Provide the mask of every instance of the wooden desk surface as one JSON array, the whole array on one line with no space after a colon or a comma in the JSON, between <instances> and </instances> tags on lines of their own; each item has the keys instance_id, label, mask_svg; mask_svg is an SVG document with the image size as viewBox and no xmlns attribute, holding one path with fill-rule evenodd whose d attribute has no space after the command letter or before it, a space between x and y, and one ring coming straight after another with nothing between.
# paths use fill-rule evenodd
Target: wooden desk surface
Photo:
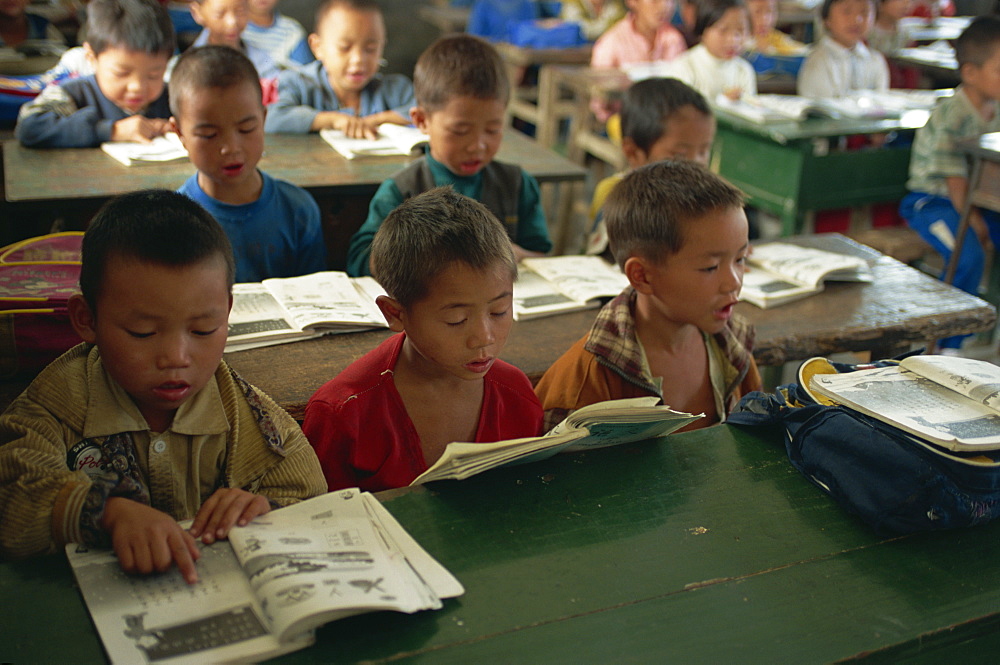
<instances>
[{"instance_id":1,"label":"wooden desk surface","mask_svg":"<svg viewBox=\"0 0 1000 665\"><path fill-rule=\"evenodd\" d=\"M3 146L5 196L8 202L64 201L68 199L102 199L137 189L157 187L176 189L195 171L190 163L135 167L123 166L98 149L35 150L23 147L17 141L6 141ZM384 157L348 160L337 153L316 134L301 135L269 134L265 140L265 154L260 163L260 168L275 177L287 180L314 193L371 193L409 161L408 157ZM541 148L531 139L518 132L505 132L497 159L521 165L541 182L582 181L586 174L584 169L549 150Z\"/></svg>"},{"instance_id":2,"label":"wooden desk surface","mask_svg":"<svg viewBox=\"0 0 1000 665\"><path fill-rule=\"evenodd\" d=\"M792 360L845 351L872 351L877 357L890 357L913 345L956 334L989 330L996 320L996 311L990 304L836 234L801 238L800 242L835 251L861 251L876 257L873 267L874 284L832 283L819 295L765 311L747 303L739 303L736 311L752 321L758 330L754 356L759 365L779 365ZM249 381L263 389L300 421L306 404L315 390L392 333L382 330L324 337L318 339L227 354L227 361ZM534 383L566 349L589 331L597 310L586 311L515 323L501 357L524 371Z\"/></svg>"},{"instance_id":3,"label":"wooden desk surface","mask_svg":"<svg viewBox=\"0 0 1000 665\"><path fill-rule=\"evenodd\" d=\"M505 42L491 42L507 64L522 67L551 64L585 64L590 62L592 46L588 45L569 48L546 48L542 49L518 46Z\"/></svg>"},{"instance_id":4,"label":"wooden desk surface","mask_svg":"<svg viewBox=\"0 0 1000 665\"><path fill-rule=\"evenodd\" d=\"M490 471L462 482L444 481L427 487L383 493L380 498L407 531L462 582L467 592L438 610L410 615L378 612L335 622L317 630L317 645L275 660L280 663L776 663L825 663L858 658L876 662L988 663L1000 644L1000 523L951 532L882 539L839 507L788 464L778 433L722 425L657 441L557 457L537 463ZM18 663L103 663L105 658L63 554L0 564L0 600L6 609L0 661Z\"/></svg>"}]
</instances>

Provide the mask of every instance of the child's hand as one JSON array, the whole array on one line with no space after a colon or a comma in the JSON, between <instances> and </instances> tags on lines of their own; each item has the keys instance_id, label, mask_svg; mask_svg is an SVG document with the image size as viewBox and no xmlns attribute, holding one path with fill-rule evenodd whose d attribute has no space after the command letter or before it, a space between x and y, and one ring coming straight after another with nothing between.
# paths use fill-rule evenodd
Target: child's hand
<instances>
[{"instance_id":1,"label":"child's hand","mask_svg":"<svg viewBox=\"0 0 1000 665\"><path fill-rule=\"evenodd\" d=\"M525 249L517 244L512 242L511 244L513 249L516 261L519 262L524 258L545 256L544 253L528 250Z\"/></svg>"},{"instance_id":2,"label":"child's hand","mask_svg":"<svg viewBox=\"0 0 1000 665\"><path fill-rule=\"evenodd\" d=\"M244 526L257 516L270 512L270 504L266 498L238 488L220 488L213 493L198 512L190 529L190 534L195 538L201 538L203 543L208 544L227 537L229 532L235 525Z\"/></svg>"},{"instance_id":3,"label":"child's hand","mask_svg":"<svg viewBox=\"0 0 1000 665\"><path fill-rule=\"evenodd\" d=\"M113 547L124 572L148 574L155 571L164 572L175 562L186 582L194 585L198 580L194 562L201 557L193 536L179 526L169 515L144 504L120 497L112 497L106 502L102 525L111 535Z\"/></svg>"},{"instance_id":4,"label":"child's hand","mask_svg":"<svg viewBox=\"0 0 1000 665\"><path fill-rule=\"evenodd\" d=\"M132 141L148 143L154 138L162 135L169 131L169 121L165 119L149 118L139 115L134 115L118 121L112 127L111 141Z\"/></svg>"},{"instance_id":5,"label":"child's hand","mask_svg":"<svg viewBox=\"0 0 1000 665\"><path fill-rule=\"evenodd\" d=\"M729 99L733 101L737 101L741 98L742 94L742 88L736 87L725 89L723 94Z\"/></svg>"},{"instance_id":6,"label":"child's hand","mask_svg":"<svg viewBox=\"0 0 1000 665\"><path fill-rule=\"evenodd\" d=\"M368 118L360 118L355 116L344 114L336 114L340 117L334 119L334 128L343 131L345 135L350 138L362 138L372 140L378 137L377 125L373 124Z\"/></svg>"}]
</instances>

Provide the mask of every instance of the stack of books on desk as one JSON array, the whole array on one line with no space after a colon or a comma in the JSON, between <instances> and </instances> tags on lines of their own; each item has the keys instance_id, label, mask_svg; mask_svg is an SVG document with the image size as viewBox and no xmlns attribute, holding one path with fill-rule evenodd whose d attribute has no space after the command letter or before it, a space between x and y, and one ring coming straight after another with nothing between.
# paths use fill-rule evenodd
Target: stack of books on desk
<instances>
[{"instance_id":1,"label":"stack of books on desk","mask_svg":"<svg viewBox=\"0 0 1000 665\"><path fill-rule=\"evenodd\" d=\"M328 622L366 612L385 610L408 613L443 607L442 600L464 594L463 586L422 548L372 495L348 488L261 515L245 527L233 528L227 540L199 546L202 554L196 564L199 582L188 586L177 569L143 577L124 574L112 550L91 550L71 543L66 552L81 591L112 663L123 664L158 662L176 665L227 662L256 662L313 644L313 629Z\"/></svg>"}]
</instances>

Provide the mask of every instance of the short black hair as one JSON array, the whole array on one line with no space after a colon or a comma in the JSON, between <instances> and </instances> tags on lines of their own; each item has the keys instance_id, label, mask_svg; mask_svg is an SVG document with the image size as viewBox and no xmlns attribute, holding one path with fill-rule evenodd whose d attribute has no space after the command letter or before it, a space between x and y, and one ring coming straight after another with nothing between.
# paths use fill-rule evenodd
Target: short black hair
<instances>
[{"instance_id":1,"label":"short black hair","mask_svg":"<svg viewBox=\"0 0 1000 665\"><path fill-rule=\"evenodd\" d=\"M120 48L148 54L164 54L169 58L176 50L176 38L174 28L167 9L155 0L93 0L87 5L86 42L96 56L109 48Z\"/></svg>"},{"instance_id":2,"label":"short black hair","mask_svg":"<svg viewBox=\"0 0 1000 665\"><path fill-rule=\"evenodd\" d=\"M382 11L376 0L325 0L319 4L315 12L314 19L314 33L318 33L321 25L327 14L335 8L339 7L360 12L370 11L382 15Z\"/></svg>"},{"instance_id":3,"label":"short black hair","mask_svg":"<svg viewBox=\"0 0 1000 665\"><path fill-rule=\"evenodd\" d=\"M829 16L830 10L833 4L844 0L824 0L820 8L820 18L825 21ZM877 10L877 5L876 0L868 0L869 4L872 5L873 10Z\"/></svg>"},{"instance_id":4,"label":"short black hair","mask_svg":"<svg viewBox=\"0 0 1000 665\"><path fill-rule=\"evenodd\" d=\"M169 104L172 115L179 120L181 113L181 101L195 89L216 88L223 89L243 83L250 85L258 92L257 97L262 100L262 90L258 72L247 56L232 47L220 45L208 45L187 50L179 59L172 72L169 84Z\"/></svg>"},{"instance_id":5,"label":"short black hair","mask_svg":"<svg viewBox=\"0 0 1000 665\"><path fill-rule=\"evenodd\" d=\"M691 162L667 160L648 164L629 173L611 191L604 206L604 216L607 226L609 246L619 266L623 269L628 257L639 256L658 263L683 248L685 224L712 212L729 208L742 208L746 199L742 192L702 165Z\"/></svg>"},{"instance_id":6,"label":"short black hair","mask_svg":"<svg viewBox=\"0 0 1000 665\"><path fill-rule=\"evenodd\" d=\"M703 95L682 81L670 78L652 78L637 82L630 86L624 96L621 113L621 124L622 136L631 139L639 149L648 152L664 133L666 123L672 115L685 106L691 106L707 117L712 117L713 113Z\"/></svg>"},{"instance_id":7,"label":"short black hair","mask_svg":"<svg viewBox=\"0 0 1000 665\"><path fill-rule=\"evenodd\" d=\"M957 62L960 68L966 64L981 66L992 56L1000 42L1000 17L989 15L976 17L953 43Z\"/></svg>"},{"instance_id":8,"label":"short black hair","mask_svg":"<svg viewBox=\"0 0 1000 665\"><path fill-rule=\"evenodd\" d=\"M187 266L218 255L225 263L228 286L231 290L235 274L235 263L230 243L223 229L211 214L191 199L174 191L152 189L124 194L109 201L100 209L86 230L82 243L82 258L80 285L83 296L91 310L96 313L106 265L112 256L171 266Z\"/></svg>"},{"instance_id":9,"label":"short black hair","mask_svg":"<svg viewBox=\"0 0 1000 665\"><path fill-rule=\"evenodd\" d=\"M426 297L433 278L458 260L476 270L504 269L509 271L512 281L517 277L517 265L510 240L501 222L481 203L456 192L449 186L435 188L406 200L388 215L373 238L370 257L371 274L387 293L406 308Z\"/></svg>"},{"instance_id":10,"label":"short black hair","mask_svg":"<svg viewBox=\"0 0 1000 665\"><path fill-rule=\"evenodd\" d=\"M419 56L414 69L414 91L417 105L432 113L445 107L452 98L462 96L485 100L498 100L506 107L510 96L510 85L506 69L500 56L493 46L481 38L465 34L455 34L440 38L434 42Z\"/></svg>"},{"instance_id":11,"label":"short black hair","mask_svg":"<svg viewBox=\"0 0 1000 665\"><path fill-rule=\"evenodd\" d=\"M705 30L719 21L727 11L733 8L742 8L746 11L746 6L744 0L697 0L696 5L697 11L695 23L693 30L694 36L700 40Z\"/></svg>"}]
</instances>

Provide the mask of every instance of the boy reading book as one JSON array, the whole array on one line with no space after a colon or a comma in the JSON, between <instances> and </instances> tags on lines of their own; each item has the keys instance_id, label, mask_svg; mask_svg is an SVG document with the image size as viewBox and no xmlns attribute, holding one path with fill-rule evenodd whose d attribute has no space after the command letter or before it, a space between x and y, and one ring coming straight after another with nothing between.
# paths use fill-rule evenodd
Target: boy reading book
<instances>
[{"instance_id":1,"label":"boy reading book","mask_svg":"<svg viewBox=\"0 0 1000 665\"><path fill-rule=\"evenodd\" d=\"M167 93L163 78L175 47L174 30L166 9L154 0L95 0L88 5L87 36L83 49L94 74L47 87L37 98L21 107L15 131L16 138L25 146L44 148L68 148L95 147L106 141L147 141L168 131L170 114Z\"/></svg>"},{"instance_id":2,"label":"boy reading book","mask_svg":"<svg viewBox=\"0 0 1000 665\"><path fill-rule=\"evenodd\" d=\"M613 189L604 208L611 250L631 285L601 310L590 332L553 364L535 387L550 427L578 408L605 400L654 395L675 410L707 415L689 427L700 427L723 420L744 393L760 389L761 380L750 351L753 339L752 326L733 314L742 283L748 244L748 227L741 192L696 163L663 160L632 171Z\"/></svg>"},{"instance_id":3,"label":"boy reading book","mask_svg":"<svg viewBox=\"0 0 1000 665\"><path fill-rule=\"evenodd\" d=\"M699 92L680 80L665 78L651 78L633 84L625 93L621 113L622 149L630 170L646 164L667 159L679 159L691 161L707 166L716 130L716 122L710 106ZM609 193L626 173L618 173L601 180L596 186L590 209L593 226L587 240L586 253L601 254L607 250L607 232L602 209Z\"/></svg>"},{"instance_id":4,"label":"boy reading book","mask_svg":"<svg viewBox=\"0 0 1000 665\"><path fill-rule=\"evenodd\" d=\"M178 190L206 208L223 226L233 246L236 259L236 279L240 282L256 282L275 277L291 277L325 270L325 249L318 205L308 192L290 183L273 178L257 169L264 147L264 108L261 101L261 84L252 63L241 52L226 46L206 46L188 50L180 59L172 75L170 101L173 125L197 170Z\"/></svg>"},{"instance_id":5,"label":"boy reading book","mask_svg":"<svg viewBox=\"0 0 1000 665\"><path fill-rule=\"evenodd\" d=\"M402 74L379 74L386 41L386 30L381 10L374 0L325 0L316 11L315 32L309 35L308 43L317 60L298 69L284 72L279 79L277 102L271 107L266 126L268 132L306 133L329 129L341 130L350 138L376 138L378 125L385 123L408 125L410 109L414 102L413 84Z\"/></svg>"},{"instance_id":6,"label":"boy reading book","mask_svg":"<svg viewBox=\"0 0 1000 665\"><path fill-rule=\"evenodd\" d=\"M293 420L271 400L241 378L222 361L234 273L231 249L222 229L200 206L178 194L156 190L125 195L108 203L93 220L83 240L80 294L69 300L70 322L84 341L48 366L0 417L0 551L5 556L24 556L52 552L71 542L113 547L124 571L144 573L163 571L175 563L189 583L196 582L197 537L207 544L226 537L231 528L269 510L322 493L325 486L316 457ZM181 529L176 520L195 519L190 530Z\"/></svg>"},{"instance_id":7,"label":"boy reading book","mask_svg":"<svg viewBox=\"0 0 1000 665\"><path fill-rule=\"evenodd\" d=\"M448 188L437 188L405 201L388 216L372 241L372 274L388 294L375 300L395 334L315 392L307 405L303 429L319 455L330 490L355 486L372 491L407 486L439 458L452 441L489 442L540 434L542 411L525 374L498 358L512 325L513 283L518 271L510 243L500 222L482 205Z\"/></svg>"},{"instance_id":8,"label":"boy reading book","mask_svg":"<svg viewBox=\"0 0 1000 665\"><path fill-rule=\"evenodd\" d=\"M484 40L468 35L454 35L440 38L423 52L416 63L414 78L417 106L410 112L415 125L428 136L429 153L381 184L371 202L367 219L350 240L346 271L353 276L369 275L369 256L372 239L385 217L404 200L437 186L450 185L458 192L482 202L505 226L517 259L547 253L552 247L540 199L538 182L520 167L494 160L502 139L510 86L504 65L497 51Z\"/></svg>"},{"instance_id":9,"label":"boy reading book","mask_svg":"<svg viewBox=\"0 0 1000 665\"><path fill-rule=\"evenodd\" d=\"M968 194L969 178L967 159L955 146L961 139L973 139L985 133L1000 131L1000 18L990 16L976 18L955 42L955 52L962 80L952 97L942 99L933 110L925 126L916 131L907 186L909 192L900 203L900 214L943 258L947 266L954 248L961 212L965 208ZM1000 214L972 206L969 219L971 230L964 239L953 282L956 287L973 294L978 292L987 253L1000 243ZM964 337L956 336L941 341L942 352L957 353Z\"/></svg>"}]
</instances>

